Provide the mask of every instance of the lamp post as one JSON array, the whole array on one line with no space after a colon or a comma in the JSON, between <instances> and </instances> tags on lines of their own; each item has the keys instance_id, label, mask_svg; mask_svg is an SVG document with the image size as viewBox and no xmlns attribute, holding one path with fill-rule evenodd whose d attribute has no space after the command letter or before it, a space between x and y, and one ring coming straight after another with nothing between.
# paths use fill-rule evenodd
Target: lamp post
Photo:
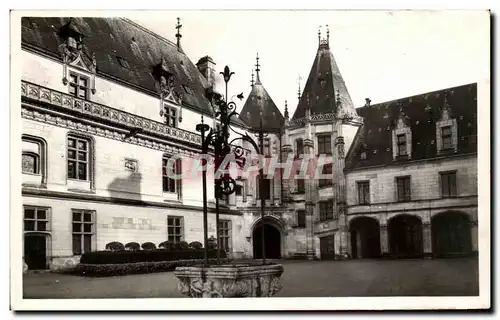
<instances>
[{"instance_id":1,"label":"lamp post","mask_svg":"<svg viewBox=\"0 0 500 320\"><path fill-rule=\"evenodd\" d=\"M220 247L219 224L220 205L219 201L223 195L228 196L234 193L236 189L236 181L227 173L221 174L220 170L226 170L220 167L226 157L232 153L235 157L236 161L240 160L244 162L244 150L241 146L233 144L238 141L245 141L251 144L258 154L262 155L263 133L259 133L259 140L260 148L247 133L243 134L234 131L230 126L232 118L238 115L235 101L227 101L228 93L228 84L234 72L231 72L227 65L221 73L225 83L225 92L226 94L224 98L210 87L206 90L205 95L212 107L214 118L214 127L211 128L203 122L203 116L201 123L196 126L196 130L201 133L202 143L201 147L203 156L202 159L203 163L202 182L203 194L204 234L205 250L204 259L205 265L208 265L208 218L206 168L208 154L213 152L214 160L214 183L216 219L217 257L217 264L220 264ZM234 132L237 136L230 140L230 130ZM262 168L260 170L260 179L262 179L263 173ZM261 204L262 210L265 203L261 198ZM242 99L244 95L240 94L237 98ZM220 127L215 125L218 120L220 123Z\"/></svg>"}]
</instances>

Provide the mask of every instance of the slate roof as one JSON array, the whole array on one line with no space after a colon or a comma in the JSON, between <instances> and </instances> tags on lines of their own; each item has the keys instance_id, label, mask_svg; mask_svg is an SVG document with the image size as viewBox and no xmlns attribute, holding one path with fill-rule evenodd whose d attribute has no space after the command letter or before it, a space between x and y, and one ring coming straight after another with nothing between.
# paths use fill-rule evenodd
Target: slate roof
<instances>
[{"instance_id":1,"label":"slate roof","mask_svg":"<svg viewBox=\"0 0 500 320\"><path fill-rule=\"evenodd\" d=\"M338 115L339 111L337 107L337 96L341 97L340 98L342 110L340 115L348 114L351 115L357 115L356 110L334 57L330 50L328 42L322 42L319 47L309 75L297 107L292 118L293 119L303 118L308 104L308 96L311 114L318 114L333 113Z\"/></svg>"},{"instance_id":2,"label":"slate roof","mask_svg":"<svg viewBox=\"0 0 500 320\"><path fill-rule=\"evenodd\" d=\"M153 66L159 64L164 57L169 70L174 74L176 90L184 93L184 104L198 110L211 114L211 109L208 101L204 95L209 84L193 63L183 52L179 51L177 45L129 20L120 18L86 17L72 18L72 26L78 29L83 35L83 51L89 58L95 53L98 73L125 82L141 89L150 94L159 95L156 86L156 82L151 74ZM69 22L70 18L54 17L22 17L22 43L24 47L33 48L62 61L58 47L63 41L59 35L60 28ZM118 58L126 60L128 67L123 67L120 63ZM183 86L187 86L186 90Z\"/></svg>"},{"instance_id":3,"label":"slate roof","mask_svg":"<svg viewBox=\"0 0 500 320\"><path fill-rule=\"evenodd\" d=\"M412 153L411 160L397 160L403 162L437 157L436 140L436 122L441 120L442 110L445 104L445 95L451 111L451 118L457 119L458 154L477 152L477 84L474 83L436 91L363 107L357 109L359 116L364 117L364 124L360 127L346 158L346 170L389 164L393 163L392 142L392 130L396 123L401 108L406 116L406 123L410 125L412 133ZM362 160L361 155L362 151L366 151L366 159Z\"/></svg>"},{"instance_id":4,"label":"slate roof","mask_svg":"<svg viewBox=\"0 0 500 320\"><path fill-rule=\"evenodd\" d=\"M261 129L261 119L260 114L262 109L262 128L264 131L275 132L280 130L284 124L284 118L280 111L262 84L258 72L257 73L257 79L256 83L252 85L251 91L240 113L240 120L242 121L252 129Z\"/></svg>"}]
</instances>

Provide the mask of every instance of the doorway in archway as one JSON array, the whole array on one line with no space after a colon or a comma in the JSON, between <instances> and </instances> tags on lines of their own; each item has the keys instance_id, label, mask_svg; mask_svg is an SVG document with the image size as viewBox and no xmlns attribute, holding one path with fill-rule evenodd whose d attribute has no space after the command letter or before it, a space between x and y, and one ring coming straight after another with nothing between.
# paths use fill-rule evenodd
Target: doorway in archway
<instances>
[{"instance_id":1,"label":"doorway in archway","mask_svg":"<svg viewBox=\"0 0 500 320\"><path fill-rule=\"evenodd\" d=\"M39 234L33 234L27 233L24 237L24 258L29 270L40 270L47 269L47 239L45 235Z\"/></svg>"},{"instance_id":2,"label":"doorway in archway","mask_svg":"<svg viewBox=\"0 0 500 320\"><path fill-rule=\"evenodd\" d=\"M350 222L351 246L352 258L375 258L380 257L381 253L380 246L380 230L379 223L376 219L369 217L359 217L354 219Z\"/></svg>"},{"instance_id":3,"label":"doorway in archway","mask_svg":"<svg viewBox=\"0 0 500 320\"><path fill-rule=\"evenodd\" d=\"M262 240L262 232L264 232L265 253L266 259L281 259L281 233L276 227L271 224L265 222L263 223L261 222L255 227L252 235L253 243L253 257L256 259L262 259L262 249L263 245Z\"/></svg>"},{"instance_id":4,"label":"doorway in archway","mask_svg":"<svg viewBox=\"0 0 500 320\"><path fill-rule=\"evenodd\" d=\"M470 224L469 217L465 213L453 211L449 211L433 216L431 221L432 239L432 246L433 254L439 256L451 256L469 254L472 249Z\"/></svg>"},{"instance_id":5,"label":"doorway in archway","mask_svg":"<svg viewBox=\"0 0 500 320\"><path fill-rule=\"evenodd\" d=\"M388 232L391 255L398 257L415 257L421 255L423 251L422 230L422 223L419 217L409 215L398 215L389 220L388 225Z\"/></svg>"}]
</instances>

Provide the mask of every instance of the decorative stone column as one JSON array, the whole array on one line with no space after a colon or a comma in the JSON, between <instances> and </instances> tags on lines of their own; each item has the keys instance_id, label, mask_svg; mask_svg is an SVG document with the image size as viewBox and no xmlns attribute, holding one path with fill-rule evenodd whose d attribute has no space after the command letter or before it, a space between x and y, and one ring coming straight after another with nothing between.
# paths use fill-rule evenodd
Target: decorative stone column
<instances>
[{"instance_id":1,"label":"decorative stone column","mask_svg":"<svg viewBox=\"0 0 500 320\"><path fill-rule=\"evenodd\" d=\"M424 222L422 225L423 248L423 253L424 257L429 258L433 257L432 256L432 242L431 223L429 222Z\"/></svg>"},{"instance_id":2,"label":"decorative stone column","mask_svg":"<svg viewBox=\"0 0 500 320\"><path fill-rule=\"evenodd\" d=\"M282 197L281 201L282 205L286 205L289 201L290 197L290 191L291 193L290 186L290 177L285 175L287 172L287 170L283 168L280 172L280 177L282 180ZM293 156L292 152L293 152L292 146L288 144L282 146L281 151L282 162L286 164L288 159Z\"/></svg>"},{"instance_id":3,"label":"decorative stone column","mask_svg":"<svg viewBox=\"0 0 500 320\"><path fill-rule=\"evenodd\" d=\"M336 196L338 215L338 224L340 235L340 259L348 258L347 249L347 238L348 228L345 215L346 213L345 175L344 174L345 159L344 140L343 136L338 136L335 140L335 148L337 157L334 162L335 164L335 168L336 190L335 189ZM337 126L337 134L341 134L341 121Z\"/></svg>"},{"instance_id":4,"label":"decorative stone column","mask_svg":"<svg viewBox=\"0 0 500 320\"><path fill-rule=\"evenodd\" d=\"M315 179L305 179L305 200L306 222L306 237L307 249L306 251L308 260L314 260L315 256L314 241L314 210L315 206L314 199L314 185ZM304 150L305 156L309 158L313 153L313 147L314 145L312 139L304 139Z\"/></svg>"},{"instance_id":5,"label":"decorative stone column","mask_svg":"<svg viewBox=\"0 0 500 320\"><path fill-rule=\"evenodd\" d=\"M380 244L381 248L380 249L382 256L386 256L390 255L389 245L388 234L387 224L383 224L381 225L380 226Z\"/></svg>"}]
</instances>

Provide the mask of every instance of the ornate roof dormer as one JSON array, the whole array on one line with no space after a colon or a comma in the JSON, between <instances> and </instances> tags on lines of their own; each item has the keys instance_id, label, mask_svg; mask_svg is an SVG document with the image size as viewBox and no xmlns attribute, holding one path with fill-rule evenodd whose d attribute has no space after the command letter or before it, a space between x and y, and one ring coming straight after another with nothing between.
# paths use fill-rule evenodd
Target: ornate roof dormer
<instances>
[{"instance_id":1,"label":"ornate roof dormer","mask_svg":"<svg viewBox=\"0 0 500 320\"><path fill-rule=\"evenodd\" d=\"M62 81L64 85L68 85L68 72L67 67L69 66L77 68L89 73L92 75L91 88L92 94L95 94L95 76L97 69L97 62L94 54L90 57L85 54L83 46L83 41L84 35L80 31L72 17L68 22L60 28L58 34L63 41L58 47L63 63L63 74Z\"/></svg>"},{"instance_id":2,"label":"ornate roof dormer","mask_svg":"<svg viewBox=\"0 0 500 320\"><path fill-rule=\"evenodd\" d=\"M448 101L448 96L446 93L444 96L444 101L443 105L441 109L441 119L439 120L444 121L449 120L452 118L451 111L451 107Z\"/></svg>"},{"instance_id":3,"label":"ornate roof dormer","mask_svg":"<svg viewBox=\"0 0 500 320\"><path fill-rule=\"evenodd\" d=\"M152 74L157 83L157 87L160 95L160 116L163 116L164 110L164 102L169 101L175 104L179 104L182 108L182 96L178 93L175 92L175 78L174 74L169 67L165 59L162 57L160 62L152 68Z\"/></svg>"}]
</instances>

